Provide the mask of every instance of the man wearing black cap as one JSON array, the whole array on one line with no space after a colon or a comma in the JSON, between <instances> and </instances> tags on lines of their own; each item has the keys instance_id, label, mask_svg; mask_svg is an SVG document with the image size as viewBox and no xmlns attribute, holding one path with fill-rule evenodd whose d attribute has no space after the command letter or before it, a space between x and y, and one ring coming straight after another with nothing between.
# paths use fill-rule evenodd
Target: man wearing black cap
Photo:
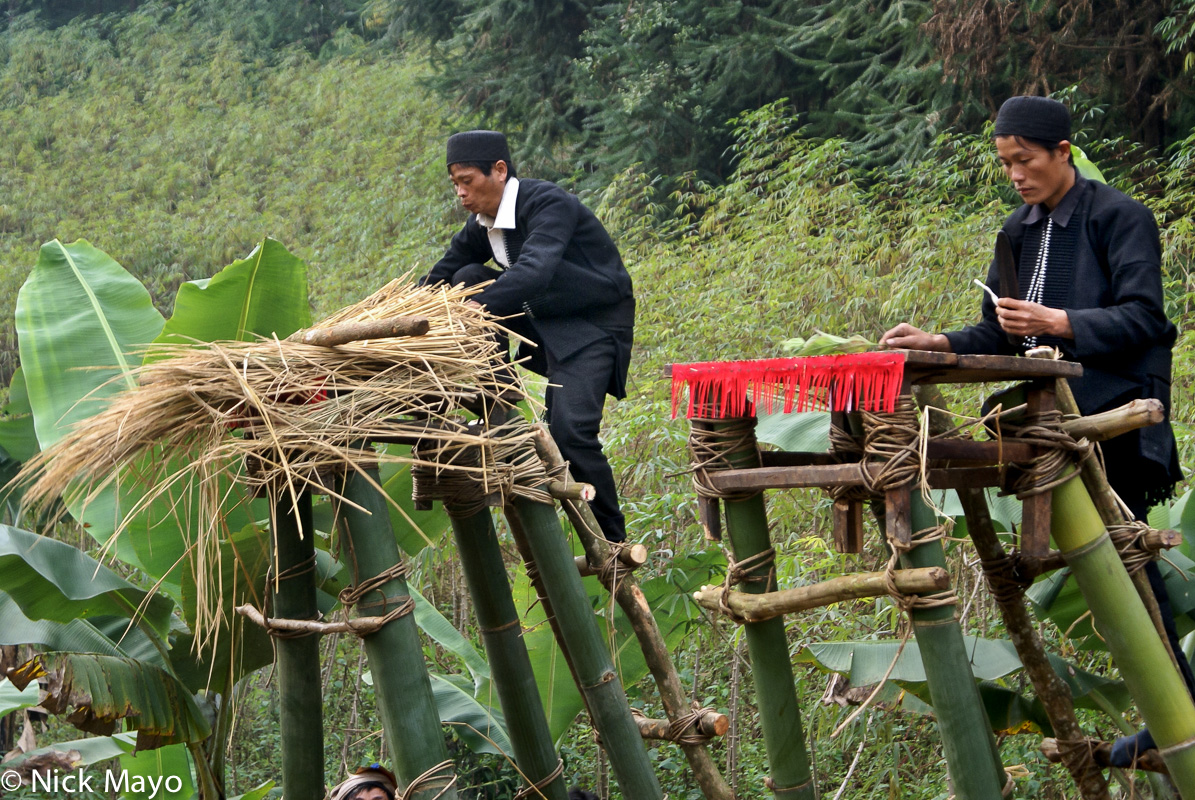
<instances>
[{"instance_id":1,"label":"man wearing black cap","mask_svg":"<svg viewBox=\"0 0 1195 800\"><path fill-rule=\"evenodd\" d=\"M632 282L613 241L595 215L574 196L548 181L517 178L505 135L492 131L470 131L452 135L447 142L447 167L458 197L470 216L423 282L473 285L494 281L473 298L495 316L524 315L505 322L510 329L538 345L518 351L527 368L550 379L546 400L549 428L576 480L594 485L597 497L590 504L607 540L618 542L626 539L625 522L618 503L615 481L598 439L605 395L625 398L634 320Z\"/></svg>"},{"instance_id":2,"label":"man wearing black cap","mask_svg":"<svg viewBox=\"0 0 1195 800\"><path fill-rule=\"evenodd\" d=\"M1071 114L1064 104L1049 98L1024 96L1007 99L998 113L994 133L1000 163L1025 203L1006 220L1002 230L1009 237L1018 266L1019 298L983 299L981 322L959 331L933 335L904 322L884 334L880 342L891 347L975 354L1013 354L1033 346L1050 345L1084 366L1083 376L1070 382L1078 405L1084 416L1104 411L1138 398L1158 398L1167 410L1165 422L1106 441L1102 447L1109 482L1138 519L1145 519L1149 507L1168 498L1182 476L1170 421L1171 350L1178 332L1164 314L1159 233L1153 215L1145 206L1103 183L1082 178L1071 161ZM1164 583L1155 562L1146 567L1187 686L1195 695L1195 680L1178 644ZM1146 732L1117 741L1112 754L1118 766L1128 766L1134 750L1153 747ZM994 261L986 283L995 291L1000 283ZM1021 347L1013 345L1008 336L1020 337Z\"/></svg>"}]
</instances>

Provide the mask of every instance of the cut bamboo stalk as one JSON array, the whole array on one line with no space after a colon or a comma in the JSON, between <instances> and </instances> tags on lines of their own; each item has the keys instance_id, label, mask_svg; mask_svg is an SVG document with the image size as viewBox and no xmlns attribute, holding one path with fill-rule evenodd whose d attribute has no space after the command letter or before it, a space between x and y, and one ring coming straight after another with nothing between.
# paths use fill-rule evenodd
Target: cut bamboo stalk
<instances>
[{"instance_id":1,"label":"cut bamboo stalk","mask_svg":"<svg viewBox=\"0 0 1195 800\"><path fill-rule=\"evenodd\" d=\"M1065 741L1081 741L1085 737L1075 715L1072 696L1068 686L1058 675L1050 662L1035 624L1020 593L1014 597L998 592L993 592L1006 629L1038 697L1046 711L1055 734ZM998 562L1005 554L994 529L983 489L959 489L958 494L964 510L968 532L981 559L989 563ZM1109 797L1106 777L1095 765L1087 748L1069 748L1065 754L1064 764L1084 800L1105 800ZM937 386L918 386L915 391L919 405L948 410L945 400ZM945 415L938 415L940 428L946 428ZM942 432L931 428L931 434ZM931 414L931 426L936 419Z\"/></svg>"},{"instance_id":2,"label":"cut bamboo stalk","mask_svg":"<svg viewBox=\"0 0 1195 800\"><path fill-rule=\"evenodd\" d=\"M1105 529L1101 515L1081 481L1070 480L1053 490L1055 507L1053 536L1068 562L1091 611L1093 620L1155 741L1174 782L1183 797L1195 798L1195 705L1169 653Z\"/></svg>"},{"instance_id":3,"label":"cut bamboo stalk","mask_svg":"<svg viewBox=\"0 0 1195 800\"><path fill-rule=\"evenodd\" d=\"M494 531L490 511L486 509L461 517L449 509L451 522L458 546L458 556L466 578L486 653L518 767L531 785L536 786L544 800L568 800L564 774L555 774L559 763L523 636L523 629L512 597L501 550Z\"/></svg>"},{"instance_id":4,"label":"cut bamboo stalk","mask_svg":"<svg viewBox=\"0 0 1195 800\"><path fill-rule=\"evenodd\" d=\"M1066 420L1062 424L1062 428L1075 439L1086 438L1092 441L1104 441L1137 429L1161 423L1165 418L1164 408L1160 400L1153 398L1136 399L1115 409L1100 413Z\"/></svg>"},{"instance_id":5,"label":"cut bamboo stalk","mask_svg":"<svg viewBox=\"0 0 1195 800\"><path fill-rule=\"evenodd\" d=\"M632 627L657 686L663 707L670 720L678 720L689 713L690 704L656 621L634 574L621 574L615 586L607 585ZM681 743L681 747L706 800L734 800L735 794L722 775L705 744ZM585 550L587 563L605 564L610 557L611 547L604 537L588 503L564 502L564 509ZM534 441L538 455L551 471L567 468L566 464L546 425L536 424Z\"/></svg>"},{"instance_id":6,"label":"cut bamboo stalk","mask_svg":"<svg viewBox=\"0 0 1195 800\"><path fill-rule=\"evenodd\" d=\"M418 317L400 317L391 319L345 322L298 331L287 339L315 346L332 347L353 342L402 336L420 336L427 333L430 327L429 319Z\"/></svg>"},{"instance_id":7,"label":"cut bamboo stalk","mask_svg":"<svg viewBox=\"0 0 1195 800\"><path fill-rule=\"evenodd\" d=\"M374 681L379 712L401 789L416 788L408 797L412 800L457 800L456 789L442 781L429 781L423 786L409 787L418 777L448 761L447 749L424 658L414 615L410 613L395 618L376 633L362 638ZM379 479L375 468L363 474L353 472L345 477L341 493L347 502L338 504L337 517L342 539L342 555L352 571L354 585L361 585L400 564L400 555L390 523L387 505L377 488ZM405 579L395 576L357 603L358 612L381 615L411 600Z\"/></svg>"},{"instance_id":8,"label":"cut bamboo stalk","mask_svg":"<svg viewBox=\"0 0 1195 800\"><path fill-rule=\"evenodd\" d=\"M1006 777L999 756L997 745L970 666L970 660L956 615L956 605L912 609L909 615L921 653L930 695L956 797L960 800L1000 800ZM904 569L934 567L946 568L946 561L940 539L913 548L899 558ZM911 526L914 531L935 527L938 522L933 512L924 505L919 494L910 496L909 512Z\"/></svg>"},{"instance_id":9,"label":"cut bamboo stalk","mask_svg":"<svg viewBox=\"0 0 1195 800\"><path fill-rule=\"evenodd\" d=\"M280 703L280 722L279 729L282 759L282 784L287 797L297 800L321 800L325 792L319 637L312 633L295 637L275 637L275 647ZM310 620L318 616L314 567L315 549L310 495L305 492L292 499L288 493L273 509L273 542L276 578L267 589L273 593L273 609L278 618Z\"/></svg>"},{"instance_id":10,"label":"cut bamboo stalk","mask_svg":"<svg viewBox=\"0 0 1195 800\"><path fill-rule=\"evenodd\" d=\"M789 647L782 618L774 618L766 621L747 623L744 627L769 765L770 787L777 800L811 800L816 796L796 693ZM756 494L743 500L725 498L726 534L730 541L734 559L739 562L756 557L772 549L763 494ZM775 590L775 572L772 564L764 564L748 572L751 579L744 584L744 591L757 594ZM752 438L725 456L727 460L734 467L750 467L757 463L757 451ZM720 420L708 422L693 420L692 426L711 425L715 430L727 427L727 423Z\"/></svg>"},{"instance_id":11,"label":"cut bamboo stalk","mask_svg":"<svg viewBox=\"0 0 1195 800\"><path fill-rule=\"evenodd\" d=\"M699 714L692 729L698 735L708 737L722 737L729 728L729 718L725 715L710 709L702 709ZM672 726L671 720L659 720L636 716L635 721L643 738L648 739L669 741L673 739Z\"/></svg>"},{"instance_id":12,"label":"cut bamboo stalk","mask_svg":"<svg viewBox=\"0 0 1195 800\"><path fill-rule=\"evenodd\" d=\"M553 498L561 500L565 499L591 501L596 498L596 491L591 484L571 481L551 481L545 486Z\"/></svg>"},{"instance_id":13,"label":"cut bamboo stalk","mask_svg":"<svg viewBox=\"0 0 1195 800\"><path fill-rule=\"evenodd\" d=\"M636 543L620 549L616 556L621 564L632 570L636 569L646 563L649 556L649 551L645 545ZM587 556L578 556L574 559L581 577L587 577L601 574L601 564L593 565Z\"/></svg>"},{"instance_id":14,"label":"cut bamboo stalk","mask_svg":"<svg viewBox=\"0 0 1195 800\"><path fill-rule=\"evenodd\" d=\"M606 647L554 507L515 496L511 504L527 538L534 562L544 579L544 586L559 624L559 629L571 657L595 727L599 733L624 796L638 800L661 800L663 794L652 768L609 651Z\"/></svg>"},{"instance_id":15,"label":"cut bamboo stalk","mask_svg":"<svg viewBox=\"0 0 1195 800\"><path fill-rule=\"evenodd\" d=\"M786 614L804 611L847 600L882 596L888 593L887 574L882 571L847 575L802 587L760 594L752 594L737 590L726 593L726 604L735 615L750 622L759 622ZM898 570L895 574L896 587L903 593L933 593L949 589L951 584L948 571L937 566L924 569ZM716 611L720 610L723 597L723 586L704 586L693 594L694 599L703 607Z\"/></svg>"}]
</instances>

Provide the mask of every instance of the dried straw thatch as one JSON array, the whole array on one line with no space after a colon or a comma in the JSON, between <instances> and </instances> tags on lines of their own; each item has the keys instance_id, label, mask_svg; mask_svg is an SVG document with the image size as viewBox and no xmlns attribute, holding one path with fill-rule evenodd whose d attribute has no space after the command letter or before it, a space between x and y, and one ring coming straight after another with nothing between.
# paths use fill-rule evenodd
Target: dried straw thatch
<instances>
[{"instance_id":1,"label":"dried straw thatch","mask_svg":"<svg viewBox=\"0 0 1195 800\"><path fill-rule=\"evenodd\" d=\"M135 507L121 509L117 532L135 515L165 497L195 538L192 556L200 562L218 550L222 508L231 494L268 496L275 502L312 487L335 493L333 476L387 459L466 474L483 484L485 493L511 491L514 475L494 464L494 451L531 441L527 425L503 426L490 431L464 424L464 407L478 414L527 399L517 375L502 361L495 335L510 333L467 298L479 288L417 287L408 276L392 282L372 296L325 319L311 330L375 320L421 317L429 322L427 334L359 341L328 347L301 343L303 331L290 338L155 346L137 372L138 386L115 395L104 411L87 419L27 465L18 479L29 483L24 500L35 508L61 496L84 507L116 481L139 481L144 489ZM450 445L480 445L480 462L423 464L417 456L383 455L364 442L418 440ZM202 563L195 563L197 575L209 574Z\"/></svg>"}]
</instances>

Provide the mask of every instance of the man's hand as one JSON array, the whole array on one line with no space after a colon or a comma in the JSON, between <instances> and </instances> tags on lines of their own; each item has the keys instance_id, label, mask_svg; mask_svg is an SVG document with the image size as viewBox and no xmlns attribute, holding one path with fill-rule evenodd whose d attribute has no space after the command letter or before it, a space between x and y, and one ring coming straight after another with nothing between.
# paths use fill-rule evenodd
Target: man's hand
<instances>
[{"instance_id":1,"label":"man's hand","mask_svg":"<svg viewBox=\"0 0 1195 800\"><path fill-rule=\"evenodd\" d=\"M1065 310L1050 308L1040 304L1006 297L1000 298L996 305L996 312L1000 326L1006 333L1017 336L1032 336L1051 335L1066 339L1074 339L1074 332Z\"/></svg>"},{"instance_id":2,"label":"man's hand","mask_svg":"<svg viewBox=\"0 0 1195 800\"><path fill-rule=\"evenodd\" d=\"M948 339L943 334L932 334L921 330L907 323L902 323L887 331L880 339L880 344L887 347L892 348L933 351L951 352L951 347Z\"/></svg>"},{"instance_id":3,"label":"man's hand","mask_svg":"<svg viewBox=\"0 0 1195 800\"><path fill-rule=\"evenodd\" d=\"M476 309L480 310L484 310L484 306L478 302L474 300L470 299L470 300L465 301L466 306Z\"/></svg>"}]
</instances>

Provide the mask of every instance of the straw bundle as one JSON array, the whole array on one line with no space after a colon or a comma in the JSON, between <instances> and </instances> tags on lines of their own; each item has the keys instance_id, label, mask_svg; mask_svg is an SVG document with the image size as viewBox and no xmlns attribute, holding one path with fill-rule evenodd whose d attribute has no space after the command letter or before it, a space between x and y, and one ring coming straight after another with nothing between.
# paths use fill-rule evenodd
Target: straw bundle
<instances>
[{"instance_id":1,"label":"straw bundle","mask_svg":"<svg viewBox=\"0 0 1195 800\"><path fill-rule=\"evenodd\" d=\"M134 506L122 509L117 531L152 503L166 498L183 527L196 533L199 556L215 547L221 530L221 508L233 499L230 485L244 487L246 496L269 496L274 503L313 487L332 492L336 485L330 476L388 460L417 464L419 457L381 454L367 441L429 439L460 445L481 445L483 457L472 464L438 463L436 471L460 471L481 482L488 493L509 491L512 470L495 468L493 446L530 441L530 428L505 426L490 433L480 426L466 426L464 407L478 413L527 399L516 373L503 363L496 337L510 333L467 298L481 288L417 287L408 276L393 281L372 296L323 320L314 328L404 317L423 317L430 323L426 335L351 342L332 347L303 344L302 331L288 339L155 345L137 372L137 387L116 394L105 410L79 424L55 445L28 463L17 480L27 482L26 503L41 508L58 496L85 506L118 481L126 490L134 480L144 488Z\"/></svg>"}]
</instances>

